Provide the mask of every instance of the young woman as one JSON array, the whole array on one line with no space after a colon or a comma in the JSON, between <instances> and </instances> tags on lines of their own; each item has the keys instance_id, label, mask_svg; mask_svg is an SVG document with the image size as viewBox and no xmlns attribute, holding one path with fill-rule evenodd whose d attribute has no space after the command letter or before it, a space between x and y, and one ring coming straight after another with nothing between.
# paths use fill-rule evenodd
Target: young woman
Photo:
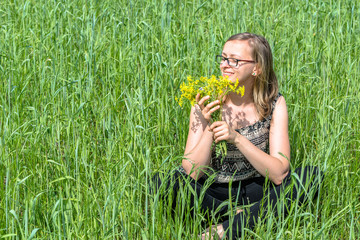
<instances>
[{"instance_id":1,"label":"young woman","mask_svg":"<svg viewBox=\"0 0 360 240\"><path fill-rule=\"evenodd\" d=\"M239 237L244 226L250 228L254 227L256 220L270 208L275 206L280 195L285 187L291 183L291 176L289 168L290 150L288 131L288 114L285 99L279 92L277 79L273 69L273 61L270 46L264 37L249 33L241 33L232 36L227 40L223 48L222 54L216 57L219 64L222 75L228 77L234 84L237 80L240 86L245 86L245 96L229 93L224 100L222 110L222 121L212 122L211 114L220 110L219 101L208 102L209 96L201 98L197 95L197 103L191 110L189 132L185 149L184 158L178 175L192 177L192 186L199 195L209 175L215 175L215 179L206 191L201 204L204 211L212 212L217 208L220 215L228 212L228 207L218 208L222 202L231 199L237 199L239 205L254 204L248 209L237 211L234 219L229 219L218 225L212 227L212 232L216 232L219 238L235 238ZM313 167L294 170L300 177L300 181L294 184L318 189L312 176L319 176L317 168ZM285 199L284 215L293 200L298 199L302 203L305 199L305 193L297 191L295 186ZM217 157L212 148L213 142L218 143L226 140L227 148L227 155L223 157ZM201 236L205 239L212 238L208 232ZM179 184L175 184L173 188L176 194ZM273 183L265 185L266 177ZM265 197L271 201L260 201ZM180 178L170 178L178 182ZM193 204L193 198L189 204Z\"/></svg>"}]
</instances>

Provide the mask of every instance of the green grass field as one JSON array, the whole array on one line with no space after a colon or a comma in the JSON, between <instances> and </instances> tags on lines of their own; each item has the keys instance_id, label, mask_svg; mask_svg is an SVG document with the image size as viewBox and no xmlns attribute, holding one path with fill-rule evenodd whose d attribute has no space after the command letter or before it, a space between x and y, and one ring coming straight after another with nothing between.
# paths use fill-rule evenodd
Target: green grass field
<instances>
[{"instance_id":1,"label":"green grass field","mask_svg":"<svg viewBox=\"0 0 360 240\"><path fill-rule=\"evenodd\" d=\"M219 75L220 71L214 59L221 51L225 40L233 34L246 31L264 35L272 46L274 57L274 67L279 80L281 92L287 101L289 113L292 168L304 165L318 165L326 174L319 196L313 203L300 207L293 205L289 217L277 219L270 213L266 222L260 221L254 230L244 229L245 239L360 239L360 81L360 2L351 0L305 1L276 0L252 1L186 0L182 1L138 0L119 1L51 0L14 0L0 2L0 239L195 239L204 229L199 222L203 217L200 212L193 220L187 215L178 214L171 219L168 204L148 194L148 179L157 171L166 172L180 165L187 135L189 108L180 108L174 99L179 95L179 85L188 75L201 76ZM182 200L179 212L187 208L186 199Z\"/></svg>"}]
</instances>

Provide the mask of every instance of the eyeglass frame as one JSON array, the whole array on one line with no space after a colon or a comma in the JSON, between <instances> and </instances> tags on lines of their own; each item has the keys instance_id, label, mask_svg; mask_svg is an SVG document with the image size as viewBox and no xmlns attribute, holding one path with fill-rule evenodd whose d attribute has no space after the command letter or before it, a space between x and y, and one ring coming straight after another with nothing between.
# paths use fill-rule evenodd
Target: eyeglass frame
<instances>
[{"instance_id":1,"label":"eyeglass frame","mask_svg":"<svg viewBox=\"0 0 360 240\"><path fill-rule=\"evenodd\" d=\"M221 55L216 55L215 59L217 63L221 64L224 63L224 62L225 61L227 61L228 65L232 67L236 67L235 68L239 67L239 62L255 63L257 63L256 61L252 60L247 60L232 58L227 58ZM237 60L236 61L236 65L234 66L230 65L230 63L229 59ZM224 59L224 60L224 61L223 61L221 59L219 63L218 61L218 57Z\"/></svg>"}]
</instances>

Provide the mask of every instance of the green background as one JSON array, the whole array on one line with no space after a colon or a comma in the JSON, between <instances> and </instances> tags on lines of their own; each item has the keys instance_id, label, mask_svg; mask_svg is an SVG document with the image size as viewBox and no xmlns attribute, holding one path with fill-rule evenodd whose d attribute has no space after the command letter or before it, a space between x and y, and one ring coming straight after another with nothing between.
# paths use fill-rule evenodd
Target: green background
<instances>
[{"instance_id":1,"label":"green background","mask_svg":"<svg viewBox=\"0 0 360 240\"><path fill-rule=\"evenodd\" d=\"M253 239L359 239L360 219L360 159L359 88L360 10L358 1L279 1L185 1L97 1L13 0L0 2L0 236L7 239L195 239L204 229L196 219L178 216L172 220L167 203L148 195L148 180L157 171L167 172L180 164L187 135L189 107L180 108L174 99L179 93L179 85L189 76L206 76L221 74L213 58L221 52L225 40L235 33L247 31L266 36L273 50L275 71L279 80L280 90L288 104L292 168L304 165L318 165L326 174L319 197L314 203L301 208L294 206L288 218L275 219L269 212L269 220L258 224L254 230L245 230L245 235Z\"/></svg>"}]
</instances>

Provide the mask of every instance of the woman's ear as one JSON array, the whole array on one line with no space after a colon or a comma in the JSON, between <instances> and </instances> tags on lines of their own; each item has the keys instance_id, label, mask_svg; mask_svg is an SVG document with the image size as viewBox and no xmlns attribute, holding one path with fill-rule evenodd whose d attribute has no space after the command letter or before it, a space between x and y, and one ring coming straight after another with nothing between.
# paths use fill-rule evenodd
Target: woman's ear
<instances>
[{"instance_id":1,"label":"woman's ear","mask_svg":"<svg viewBox=\"0 0 360 240\"><path fill-rule=\"evenodd\" d=\"M253 69L252 75L255 76L256 76L260 74L261 74L262 70L261 72L261 69L258 64L256 64Z\"/></svg>"}]
</instances>

